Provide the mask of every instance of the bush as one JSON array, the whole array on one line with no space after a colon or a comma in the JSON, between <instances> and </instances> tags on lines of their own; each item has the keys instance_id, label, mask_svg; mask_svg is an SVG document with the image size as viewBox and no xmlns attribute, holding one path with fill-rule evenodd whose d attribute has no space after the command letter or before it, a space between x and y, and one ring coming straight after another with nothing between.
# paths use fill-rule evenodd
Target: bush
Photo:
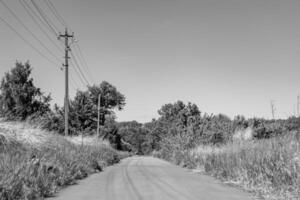
<instances>
[{"instance_id":1,"label":"bush","mask_svg":"<svg viewBox=\"0 0 300 200\"><path fill-rule=\"evenodd\" d=\"M118 152L107 146L103 145L82 145L73 144L60 136L54 137L54 136L41 146L23 144L16 141L9 141L2 136L0 147L2 147L0 154L0 199L7 200L30 199L37 199L41 197L48 197L53 195L60 187L73 184L79 179L81 179L96 171L101 171L106 166L119 162L120 158ZM16 143L18 145L12 145ZM127 155L122 155L123 157Z\"/></svg>"}]
</instances>

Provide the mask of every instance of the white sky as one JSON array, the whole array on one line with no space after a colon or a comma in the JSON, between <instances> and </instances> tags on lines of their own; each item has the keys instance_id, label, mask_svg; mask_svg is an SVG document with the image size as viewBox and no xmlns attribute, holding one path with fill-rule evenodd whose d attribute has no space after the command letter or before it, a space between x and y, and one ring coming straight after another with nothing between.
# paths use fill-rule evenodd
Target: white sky
<instances>
[{"instance_id":1,"label":"white sky","mask_svg":"<svg viewBox=\"0 0 300 200\"><path fill-rule=\"evenodd\" d=\"M284 0L150 0L51 0L57 9L74 31L87 61L94 80L87 74L87 78L96 83L106 80L116 86L127 97L127 104L124 111L116 113L119 121L136 120L142 122L148 121L157 116L157 110L164 104L179 100L190 101L198 105L201 111L211 113L223 113L231 117L240 114L250 117L271 117L270 101L275 99L276 117L284 118L293 114L297 96L300 92L300 55L300 1ZM53 100L62 106L64 93L64 73L39 55L26 44L4 24L0 20L0 75L13 66L16 59L22 61L29 60L34 69L33 74L36 85L46 92L52 93ZM6 4L10 6L24 22L58 57L62 58L63 54L55 50L51 43L35 25L17 0L5 0ZM37 47L42 49L4 7L0 3L0 16L4 18ZM71 75L80 86L80 81L71 68ZM42 8L46 8L42 1L37 1ZM70 87L72 97L76 90Z\"/></svg>"}]
</instances>

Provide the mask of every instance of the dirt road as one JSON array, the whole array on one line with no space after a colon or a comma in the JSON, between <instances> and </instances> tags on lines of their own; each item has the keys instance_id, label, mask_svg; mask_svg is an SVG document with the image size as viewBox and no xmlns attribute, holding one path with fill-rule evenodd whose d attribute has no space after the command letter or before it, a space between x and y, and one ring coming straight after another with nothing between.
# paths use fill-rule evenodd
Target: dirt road
<instances>
[{"instance_id":1,"label":"dirt road","mask_svg":"<svg viewBox=\"0 0 300 200\"><path fill-rule=\"evenodd\" d=\"M150 157L132 157L122 160L122 162L114 166L106 168L105 171L91 176L79 182L77 185L71 186L63 190L54 198L49 198L52 200L248 200L252 199L250 195L238 189L230 187L220 183L211 177L193 173L188 170L178 167L159 159Z\"/></svg>"}]
</instances>

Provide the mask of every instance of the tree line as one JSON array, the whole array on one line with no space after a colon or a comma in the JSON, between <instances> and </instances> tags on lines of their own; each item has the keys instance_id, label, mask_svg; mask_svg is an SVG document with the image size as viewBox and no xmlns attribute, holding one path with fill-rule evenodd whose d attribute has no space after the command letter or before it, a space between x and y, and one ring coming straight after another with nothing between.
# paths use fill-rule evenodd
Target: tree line
<instances>
[{"instance_id":1,"label":"tree line","mask_svg":"<svg viewBox=\"0 0 300 200\"><path fill-rule=\"evenodd\" d=\"M39 124L42 128L60 133L64 133L64 108L56 104L55 103L52 109L50 103L52 99L50 94L46 94L39 88L34 85L33 79L31 76L32 68L29 62L23 63L17 61L15 65L10 71L6 72L1 81L0 90L0 117L7 120L27 120L35 124ZM69 125L71 135L77 135L82 133L86 135L94 135L97 131L97 120L98 112L97 108L99 94L101 98L100 101L100 124L102 128L100 133L107 138L113 140L117 137L110 134L117 134L114 129L115 117L114 109L121 110L125 107L125 96L118 91L116 87L106 81L104 81L97 85L88 86L86 90L77 90L75 97L70 100Z\"/></svg>"},{"instance_id":2,"label":"tree line","mask_svg":"<svg viewBox=\"0 0 300 200\"><path fill-rule=\"evenodd\" d=\"M291 133L293 131L299 130L300 126L300 117L291 117L287 119L271 120L260 118L253 118L247 119L243 116L239 115L231 119L227 116L223 114L214 115L201 112L196 104L190 103L185 104L182 100L177 102L165 104L158 111L159 117L147 123L142 124L135 121L119 123L119 133L122 139L131 144L132 150L139 154L154 154L165 159L177 162L187 157L186 155L190 150L202 145L221 146L233 142L237 133L247 130L251 131L251 139L256 140L266 139Z\"/></svg>"},{"instance_id":3,"label":"tree line","mask_svg":"<svg viewBox=\"0 0 300 200\"><path fill-rule=\"evenodd\" d=\"M268 138L285 133L290 131L299 129L300 125L299 118L293 117L286 120L270 120L259 118L255 118L247 119L240 114L232 119L222 114L214 115L201 112L196 104L179 101L163 105L158 111L159 117L147 123L142 124L135 121L127 122L116 122L115 109L122 110L125 105L125 96L118 91L116 87L106 81L102 81L99 85L88 86L84 91L78 90L74 98L70 100L70 110L69 117L70 135L76 135L80 134L89 135L94 135L97 131L97 114L98 96L101 96L100 103L101 101L100 120L101 128L99 137L109 140L112 145L117 149L131 151L137 154L151 154L154 152L165 158L170 158L175 155L179 156L189 149L195 148L196 146L208 144L213 145L221 145L233 140L233 136L237 131L249 128L253 131L253 139L260 139ZM24 64L17 62L14 68L7 72L2 79L0 89L0 116L8 120L28 120L36 124L39 124L42 128L60 133L64 133L64 109L56 104L51 110L50 104L52 95L43 93L40 88L35 86L31 77L32 68L28 62Z\"/></svg>"}]
</instances>

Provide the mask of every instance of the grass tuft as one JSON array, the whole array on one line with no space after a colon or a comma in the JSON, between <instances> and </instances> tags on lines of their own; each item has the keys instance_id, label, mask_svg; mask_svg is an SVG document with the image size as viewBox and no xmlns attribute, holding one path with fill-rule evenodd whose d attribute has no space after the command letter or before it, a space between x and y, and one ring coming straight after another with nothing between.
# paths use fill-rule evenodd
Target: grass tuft
<instances>
[{"instance_id":1,"label":"grass tuft","mask_svg":"<svg viewBox=\"0 0 300 200\"><path fill-rule=\"evenodd\" d=\"M0 127L0 200L37 199L52 196L62 187L74 184L79 179L85 178L90 174L95 172L102 171L104 167L118 162L125 154L121 154L109 146L107 142L101 143L101 141L84 144L72 142L73 139L67 138L61 136L48 133L48 135L38 134L39 129L34 128L35 131L29 131L25 128L12 128L2 124ZM23 138L22 134L27 136ZM13 137L15 133L17 136Z\"/></svg>"},{"instance_id":2,"label":"grass tuft","mask_svg":"<svg viewBox=\"0 0 300 200\"><path fill-rule=\"evenodd\" d=\"M262 196L267 199L298 199L300 195L300 133L293 132L284 136L261 140L237 141L219 147L207 146L200 146L190 151L185 158L187 163L192 163L193 167L201 168L207 173L221 179L226 182L241 186L250 191L254 191L258 196Z\"/></svg>"}]
</instances>

